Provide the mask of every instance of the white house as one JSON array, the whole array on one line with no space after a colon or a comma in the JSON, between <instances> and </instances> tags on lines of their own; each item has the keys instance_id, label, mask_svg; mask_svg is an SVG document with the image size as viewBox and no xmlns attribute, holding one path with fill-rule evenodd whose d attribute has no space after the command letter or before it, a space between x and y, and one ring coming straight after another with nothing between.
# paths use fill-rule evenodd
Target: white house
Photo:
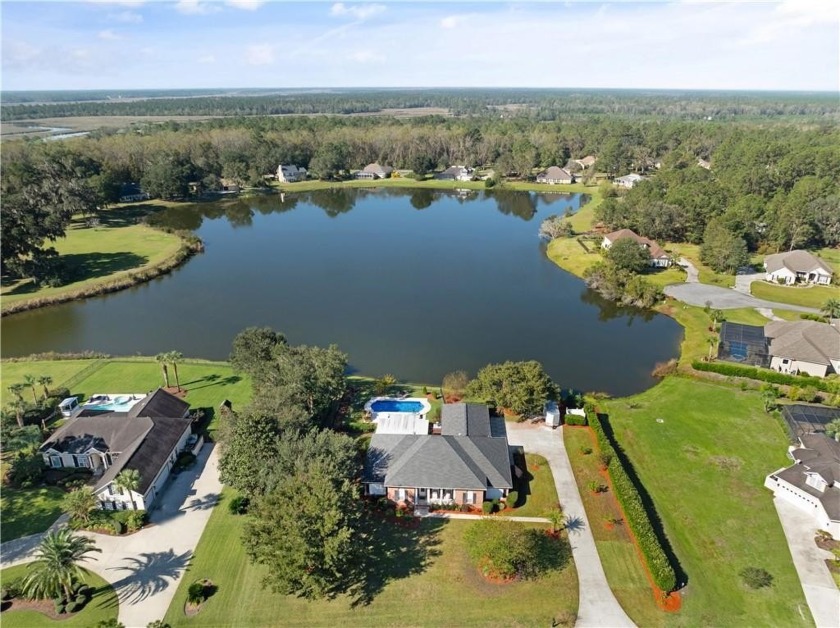
<instances>
[{"instance_id":1,"label":"white house","mask_svg":"<svg viewBox=\"0 0 840 628\"><path fill-rule=\"evenodd\" d=\"M789 455L794 462L792 466L780 469L766 477L764 486L772 490L776 498L789 502L812 516L817 527L827 531L836 539L840 539L840 443L824 434L805 434L799 437L800 446L790 448Z\"/></svg>"},{"instance_id":2,"label":"white house","mask_svg":"<svg viewBox=\"0 0 840 628\"><path fill-rule=\"evenodd\" d=\"M628 188L632 188L639 183L646 179L640 175L635 173L632 173L621 177L618 177L613 180L613 184L621 187Z\"/></svg>"},{"instance_id":3,"label":"white house","mask_svg":"<svg viewBox=\"0 0 840 628\"><path fill-rule=\"evenodd\" d=\"M393 170L393 168L389 166L382 166L377 163L371 163L362 170L355 174L355 178L365 180L385 179L390 177Z\"/></svg>"},{"instance_id":4,"label":"white house","mask_svg":"<svg viewBox=\"0 0 840 628\"><path fill-rule=\"evenodd\" d=\"M294 165L284 165L280 164L277 169L277 181L290 183L305 180L307 176L307 171L305 168Z\"/></svg>"},{"instance_id":5,"label":"white house","mask_svg":"<svg viewBox=\"0 0 840 628\"><path fill-rule=\"evenodd\" d=\"M831 373L840 373L840 320L835 320L830 323L802 320L793 322L781 321L773 321L765 325L764 332L769 341L770 368L783 373L797 374L806 373L813 376L824 377Z\"/></svg>"},{"instance_id":6,"label":"white house","mask_svg":"<svg viewBox=\"0 0 840 628\"><path fill-rule=\"evenodd\" d=\"M832 282L833 269L825 262L809 252L802 250L794 250L789 252L770 255L765 258L764 265L766 272L766 281L790 285L800 282L823 285L828 285Z\"/></svg>"},{"instance_id":7,"label":"white house","mask_svg":"<svg viewBox=\"0 0 840 628\"><path fill-rule=\"evenodd\" d=\"M81 412L56 431L40 448L45 464L52 468L86 468L91 470L96 481L94 489L101 508L110 510L149 509L157 496L163 489L179 453L185 450L191 431L191 421L188 417L189 404L159 388L125 412L105 412L83 408ZM139 475L139 485L135 491L124 492L114 486L114 479L125 469L135 469Z\"/></svg>"},{"instance_id":8,"label":"white house","mask_svg":"<svg viewBox=\"0 0 840 628\"><path fill-rule=\"evenodd\" d=\"M539 173L536 178L536 182L540 183L555 184L572 184L574 181L574 175L567 170L556 166L551 166L544 171Z\"/></svg>"},{"instance_id":9,"label":"white house","mask_svg":"<svg viewBox=\"0 0 840 628\"><path fill-rule=\"evenodd\" d=\"M462 166L451 166L440 173L436 174L434 178L440 180L471 181L474 176L474 169Z\"/></svg>"},{"instance_id":10,"label":"white house","mask_svg":"<svg viewBox=\"0 0 840 628\"><path fill-rule=\"evenodd\" d=\"M654 241L639 235L629 229L622 229L605 235L601 245L603 249L609 250L616 241L625 238L629 238L635 241L641 246L647 250L650 256L650 266L662 268L669 267L672 263L671 257Z\"/></svg>"}]
</instances>

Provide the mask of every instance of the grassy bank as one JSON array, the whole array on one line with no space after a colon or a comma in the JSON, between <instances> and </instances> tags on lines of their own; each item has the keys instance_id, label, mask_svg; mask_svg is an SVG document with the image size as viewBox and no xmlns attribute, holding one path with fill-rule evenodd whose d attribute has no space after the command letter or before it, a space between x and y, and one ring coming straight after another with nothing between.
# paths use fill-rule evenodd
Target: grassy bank
<instances>
[{"instance_id":1,"label":"grassy bank","mask_svg":"<svg viewBox=\"0 0 840 628\"><path fill-rule=\"evenodd\" d=\"M4 611L2 615L2 624L4 628L37 628L53 626L60 626L64 628L88 628L110 620L116 621L119 609L117 596L115 590L107 582L97 575L89 571L85 570L83 581L94 589L91 599L81 611L71 616L64 615L58 620L54 620L35 610L14 610ZM0 581L5 583L25 577L29 571L26 564L0 570ZM47 600L49 607L53 608L53 600Z\"/></svg>"},{"instance_id":2,"label":"grassy bank","mask_svg":"<svg viewBox=\"0 0 840 628\"><path fill-rule=\"evenodd\" d=\"M787 437L779 421L764 413L760 393L671 376L655 387L635 397L606 401L601 408L609 414L609 421L661 515L669 539L688 577L688 586L682 591L683 607L678 615L661 615L661 622L682 625L813 625L769 491L763 488L764 476L787 463ZM767 569L775 578L769 590L751 590L742 583L738 572L749 565ZM647 626L644 616L633 618Z\"/></svg>"},{"instance_id":3,"label":"grassy bank","mask_svg":"<svg viewBox=\"0 0 840 628\"><path fill-rule=\"evenodd\" d=\"M119 289L147 280L171 269L190 255L182 238L138 223L143 212L132 206L121 206L104 211L101 216L99 226L88 226L82 218L72 220L64 238L59 239L54 245L72 280L64 285L56 287L41 287L31 280L5 282L0 289L2 297L2 313L6 314Z\"/></svg>"},{"instance_id":4,"label":"grassy bank","mask_svg":"<svg viewBox=\"0 0 840 628\"><path fill-rule=\"evenodd\" d=\"M463 538L465 528L472 524L466 521L424 520L417 529L407 529L383 521L376 528L376 536L384 559L377 578L380 582L370 604L353 607L349 599L341 598L331 601L308 601L292 596L277 595L263 589L260 584L265 569L249 564L240 539L245 517L230 514L226 504L232 493L226 488L220 506L213 511L186 575L182 580L164 621L174 626L302 626L308 625L389 626L408 624L414 626L470 625L499 626L555 625L551 621L577 612L577 577L572 561L564 568L537 581L502 585L486 582L469 560ZM183 610L189 584L199 578L210 578L219 588L196 617L186 618Z\"/></svg>"}]
</instances>

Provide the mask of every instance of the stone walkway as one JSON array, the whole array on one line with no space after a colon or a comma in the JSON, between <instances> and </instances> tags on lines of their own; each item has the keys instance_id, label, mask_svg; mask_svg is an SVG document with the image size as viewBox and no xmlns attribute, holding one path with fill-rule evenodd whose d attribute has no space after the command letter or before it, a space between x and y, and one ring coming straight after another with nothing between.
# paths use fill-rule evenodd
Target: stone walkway
<instances>
[{"instance_id":1,"label":"stone walkway","mask_svg":"<svg viewBox=\"0 0 840 628\"><path fill-rule=\"evenodd\" d=\"M553 430L549 427L526 424L507 423L509 444L522 446L526 452L538 454L546 458L552 471L558 495L567 519L567 528L579 581L579 608L576 626L581 628L592 627L631 627L635 625L623 610L609 587L596 547L564 444L562 429Z\"/></svg>"}]
</instances>

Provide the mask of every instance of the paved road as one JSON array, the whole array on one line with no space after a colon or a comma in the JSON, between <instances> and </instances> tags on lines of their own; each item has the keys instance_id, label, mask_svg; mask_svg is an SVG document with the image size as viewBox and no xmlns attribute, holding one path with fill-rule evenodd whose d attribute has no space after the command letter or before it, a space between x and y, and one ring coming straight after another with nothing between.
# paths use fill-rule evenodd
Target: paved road
<instances>
[{"instance_id":1,"label":"paved road","mask_svg":"<svg viewBox=\"0 0 840 628\"><path fill-rule=\"evenodd\" d=\"M817 528L810 516L787 502L774 497L774 504L778 513L805 596L813 617L818 628L835 628L840 626L840 594L823 559L832 557L831 553L817 547L814 542Z\"/></svg>"},{"instance_id":2,"label":"paved road","mask_svg":"<svg viewBox=\"0 0 840 628\"><path fill-rule=\"evenodd\" d=\"M545 456L551 468L559 498L568 521L573 523L567 527L579 581L579 608L576 626L582 628L589 627L612 628L636 626L621 607L610 589L601 563L563 441L562 429L554 430L545 426L507 423L509 444L523 446L526 451Z\"/></svg>"},{"instance_id":3,"label":"paved road","mask_svg":"<svg viewBox=\"0 0 840 628\"><path fill-rule=\"evenodd\" d=\"M697 283L683 283L666 286L664 290L665 294L676 299L688 304L703 307L707 302L711 302L711 307L718 309L755 308L781 309L818 314L819 309L778 303L759 299L732 289Z\"/></svg>"},{"instance_id":4,"label":"paved road","mask_svg":"<svg viewBox=\"0 0 840 628\"><path fill-rule=\"evenodd\" d=\"M117 537L86 532L87 536L95 540L102 552L94 555L84 566L95 572L114 586L119 600L119 620L128 628L143 628L153 621L164 618L179 583L221 492L222 485L219 480L217 451L211 443L204 445L193 468L173 477L165 493L161 495L149 518L152 525L132 535ZM30 561L42 535L34 535L16 546L2 545L3 567ZM14 551L7 556L7 546Z\"/></svg>"}]
</instances>

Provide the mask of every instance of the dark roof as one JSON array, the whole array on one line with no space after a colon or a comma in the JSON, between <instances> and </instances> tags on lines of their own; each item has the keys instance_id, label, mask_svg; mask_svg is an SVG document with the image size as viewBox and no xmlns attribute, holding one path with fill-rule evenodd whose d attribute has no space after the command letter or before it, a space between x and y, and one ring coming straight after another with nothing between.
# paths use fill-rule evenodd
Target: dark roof
<instances>
[{"instance_id":1,"label":"dark roof","mask_svg":"<svg viewBox=\"0 0 840 628\"><path fill-rule=\"evenodd\" d=\"M759 326L746 325L724 321L721 325L718 358L723 360L745 364L768 367L770 362L769 353L769 340L765 337L764 328Z\"/></svg>"},{"instance_id":2,"label":"dark roof","mask_svg":"<svg viewBox=\"0 0 840 628\"><path fill-rule=\"evenodd\" d=\"M183 418L188 414L189 404L183 400L167 392L163 388L158 388L157 390L132 407L128 412L128 418L135 418L139 416L155 418L162 417L172 417Z\"/></svg>"},{"instance_id":3,"label":"dark roof","mask_svg":"<svg viewBox=\"0 0 840 628\"><path fill-rule=\"evenodd\" d=\"M835 419L840 418L840 408L832 408L824 406L801 404L782 405L782 413L794 437L799 437L805 434L818 433L824 433L826 425Z\"/></svg>"},{"instance_id":4,"label":"dark roof","mask_svg":"<svg viewBox=\"0 0 840 628\"><path fill-rule=\"evenodd\" d=\"M472 436L485 437L491 435L489 409L485 404L463 403L444 404L442 408L441 425L441 434L448 436Z\"/></svg>"},{"instance_id":5,"label":"dark roof","mask_svg":"<svg viewBox=\"0 0 840 628\"><path fill-rule=\"evenodd\" d=\"M70 420L50 436L40 449L43 453L50 449L66 454L83 454L92 448L104 452L125 452L134 441L148 433L152 426L151 421L131 421L126 419L126 414L109 413L92 416L80 416Z\"/></svg>"},{"instance_id":6,"label":"dark roof","mask_svg":"<svg viewBox=\"0 0 840 628\"><path fill-rule=\"evenodd\" d=\"M143 194L143 191L138 183L124 183L120 185L120 189L119 196L125 196L138 195Z\"/></svg>"}]
</instances>

